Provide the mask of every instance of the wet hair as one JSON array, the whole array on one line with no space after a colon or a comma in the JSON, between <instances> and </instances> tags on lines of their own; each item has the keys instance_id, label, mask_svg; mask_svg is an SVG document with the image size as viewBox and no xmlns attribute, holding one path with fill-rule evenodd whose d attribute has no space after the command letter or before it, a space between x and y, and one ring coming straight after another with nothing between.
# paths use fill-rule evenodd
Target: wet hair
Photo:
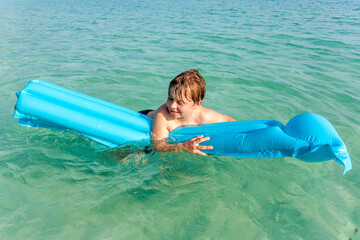
<instances>
[{"instance_id":1,"label":"wet hair","mask_svg":"<svg viewBox=\"0 0 360 240\"><path fill-rule=\"evenodd\" d=\"M174 93L177 99L183 100L184 95L186 99L191 100L195 103L197 103L203 100L205 96L206 90L206 84L204 79L198 71L193 69L184 72L175 77L169 84L168 93L170 96L170 92L171 88L174 88Z\"/></svg>"}]
</instances>

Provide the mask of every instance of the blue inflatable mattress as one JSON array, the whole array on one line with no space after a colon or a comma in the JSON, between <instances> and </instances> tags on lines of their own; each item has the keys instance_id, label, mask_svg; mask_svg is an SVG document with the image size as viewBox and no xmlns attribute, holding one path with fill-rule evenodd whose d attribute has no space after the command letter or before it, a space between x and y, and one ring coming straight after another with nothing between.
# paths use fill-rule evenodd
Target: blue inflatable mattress
<instances>
[{"instance_id":1,"label":"blue inflatable mattress","mask_svg":"<svg viewBox=\"0 0 360 240\"><path fill-rule=\"evenodd\" d=\"M294 117L284 126L280 121L272 120L237 121L178 128L171 132L168 140L173 143L182 142L200 135L209 136L210 140L203 143L205 145L211 145L214 149L203 151L210 154L252 158L264 158L295 157L303 161L314 162L333 160L345 166L344 174L352 168L350 156L344 143L330 122L322 116L312 113L303 113ZM75 130L83 135L110 147L114 147L138 143L150 145L152 119L135 111L95 98L70 90L48 82L39 80L31 80L25 88L17 93L18 100L15 107L14 118L19 118L19 125Z\"/></svg>"}]
</instances>

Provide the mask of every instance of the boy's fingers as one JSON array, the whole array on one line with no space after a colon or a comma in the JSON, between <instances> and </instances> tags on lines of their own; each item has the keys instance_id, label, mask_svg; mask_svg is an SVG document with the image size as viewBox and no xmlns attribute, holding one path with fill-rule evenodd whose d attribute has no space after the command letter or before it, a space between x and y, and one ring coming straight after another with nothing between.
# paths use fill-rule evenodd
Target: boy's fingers
<instances>
[{"instance_id":1,"label":"boy's fingers","mask_svg":"<svg viewBox=\"0 0 360 240\"><path fill-rule=\"evenodd\" d=\"M210 140L210 137L204 137L206 138L201 137L199 140L199 143Z\"/></svg>"},{"instance_id":2,"label":"boy's fingers","mask_svg":"<svg viewBox=\"0 0 360 240\"><path fill-rule=\"evenodd\" d=\"M199 150L210 150L214 148L211 146L199 146Z\"/></svg>"},{"instance_id":3,"label":"boy's fingers","mask_svg":"<svg viewBox=\"0 0 360 240\"><path fill-rule=\"evenodd\" d=\"M188 141L198 141L204 136L197 136L192 139Z\"/></svg>"}]
</instances>

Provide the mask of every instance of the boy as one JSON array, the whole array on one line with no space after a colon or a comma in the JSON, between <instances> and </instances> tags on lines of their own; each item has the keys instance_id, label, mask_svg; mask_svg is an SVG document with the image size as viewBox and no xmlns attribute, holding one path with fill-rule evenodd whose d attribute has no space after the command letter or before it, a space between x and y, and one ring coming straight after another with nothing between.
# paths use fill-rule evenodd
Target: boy
<instances>
[{"instance_id":1,"label":"boy","mask_svg":"<svg viewBox=\"0 0 360 240\"><path fill-rule=\"evenodd\" d=\"M154 119L152 130L152 145L154 150L160 152L170 152L185 151L196 154L206 156L207 154L200 150L205 150L212 149L212 146L200 146L200 142L208 141L209 137L198 136L185 142L176 144L170 144L166 142L169 132L179 127L191 125L197 125L221 122L235 121L233 118L219 113L213 110L206 108L201 105L206 91L206 82L197 70L191 70L181 73L170 82L168 90L168 97L167 102L162 105L155 111L150 111L144 114Z\"/></svg>"}]
</instances>

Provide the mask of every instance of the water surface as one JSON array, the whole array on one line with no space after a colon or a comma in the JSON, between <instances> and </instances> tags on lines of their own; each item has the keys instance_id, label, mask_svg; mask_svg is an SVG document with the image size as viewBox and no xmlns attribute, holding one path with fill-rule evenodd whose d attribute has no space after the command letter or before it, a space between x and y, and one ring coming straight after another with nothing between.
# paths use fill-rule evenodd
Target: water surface
<instances>
[{"instance_id":1,"label":"water surface","mask_svg":"<svg viewBox=\"0 0 360 240\"><path fill-rule=\"evenodd\" d=\"M358 232L360 224L360 192L359 188L360 128L360 5L355 0L275 1L155 0L108 1L102 0L38 0L4 1L0 3L0 187L0 239L266 239L360 239ZM207 81L208 89L203 105L240 120L263 119L276 119L285 123L295 115L304 112L314 112L325 116L335 127L347 146L353 161L353 170L342 177L343 167L333 161L318 163L306 163L293 158L267 159L248 159L222 156L200 157L185 153L153 153L145 155L135 150L129 155L122 151L102 151L103 147L75 133L20 127L12 117L16 94L30 79L41 79L136 110L155 108L166 100L168 82L178 74L191 68L198 69Z\"/></svg>"}]
</instances>

